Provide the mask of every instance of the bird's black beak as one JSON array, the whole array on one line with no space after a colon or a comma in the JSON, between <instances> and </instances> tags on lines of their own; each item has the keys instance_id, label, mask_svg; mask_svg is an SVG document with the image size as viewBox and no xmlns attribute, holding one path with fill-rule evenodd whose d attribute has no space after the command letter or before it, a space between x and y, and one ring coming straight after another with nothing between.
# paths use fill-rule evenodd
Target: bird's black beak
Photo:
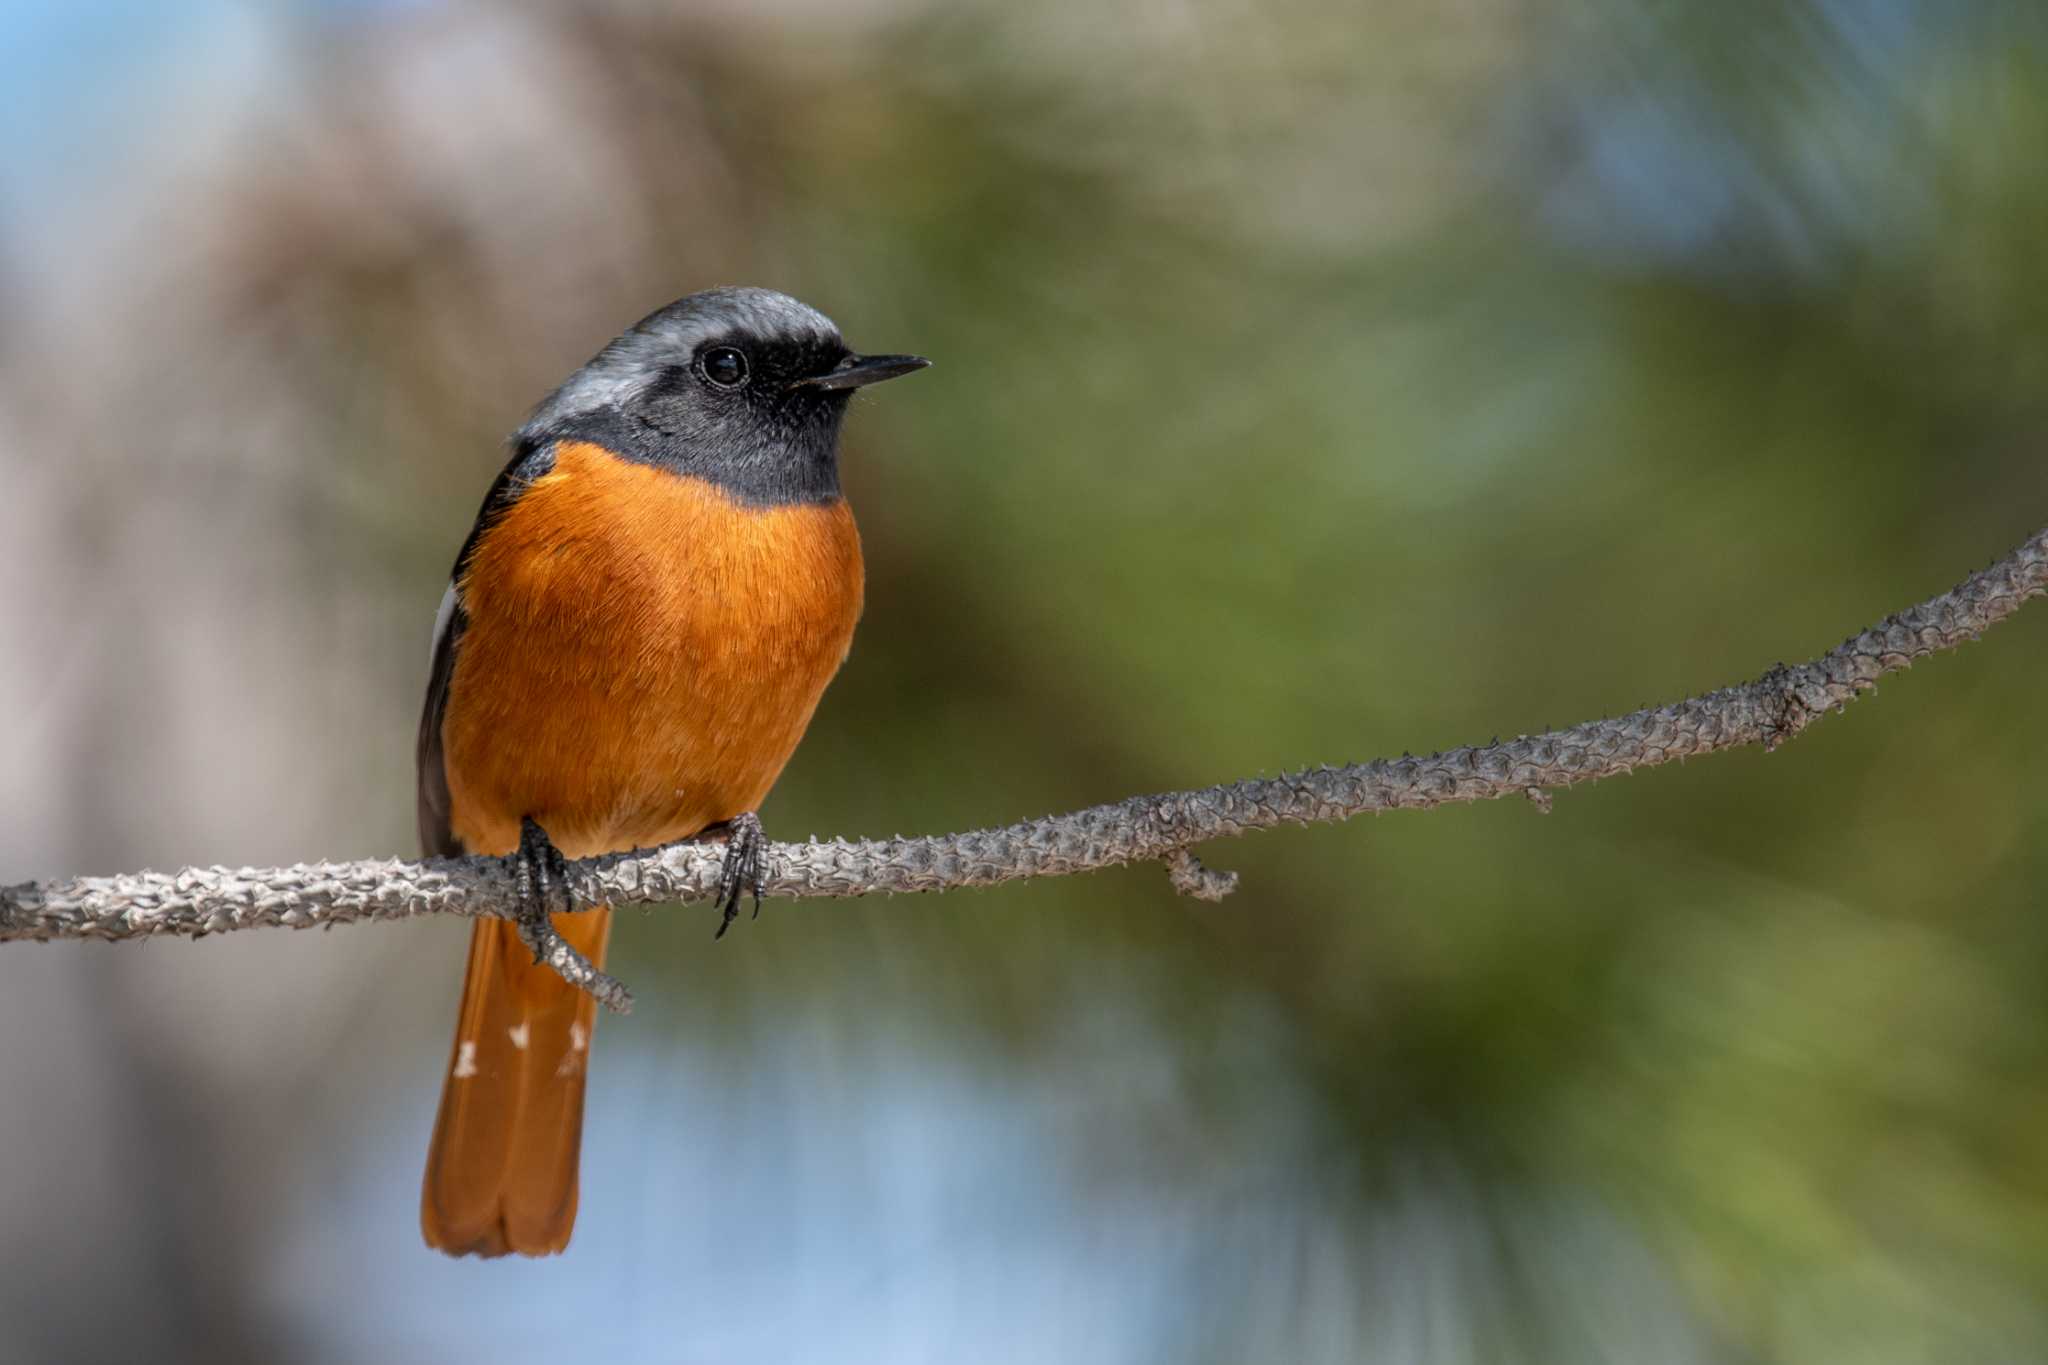
<instances>
[{"instance_id":1,"label":"bird's black beak","mask_svg":"<svg viewBox=\"0 0 2048 1365\"><path fill-rule=\"evenodd\" d=\"M853 389L908 374L928 366L932 362L922 357L907 355L883 355L869 356L849 355L829 372L797 381L792 387L806 387L825 390Z\"/></svg>"}]
</instances>

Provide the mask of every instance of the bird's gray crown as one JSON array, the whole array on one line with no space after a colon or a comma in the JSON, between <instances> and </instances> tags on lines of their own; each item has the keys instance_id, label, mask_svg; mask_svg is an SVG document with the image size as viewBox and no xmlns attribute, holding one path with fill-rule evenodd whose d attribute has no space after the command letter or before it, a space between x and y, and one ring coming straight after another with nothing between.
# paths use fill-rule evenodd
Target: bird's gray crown
<instances>
[{"instance_id":1,"label":"bird's gray crown","mask_svg":"<svg viewBox=\"0 0 2048 1365\"><path fill-rule=\"evenodd\" d=\"M576 416L625 407L676 366L688 364L698 349L712 341L751 340L758 343L791 342L818 348L844 348L838 328L829 317L799 300L773 290L756 287L719 287L689 295L647 316L612 341L534 410L514 440L522 440Z\"/></svg>"}]
</instances>

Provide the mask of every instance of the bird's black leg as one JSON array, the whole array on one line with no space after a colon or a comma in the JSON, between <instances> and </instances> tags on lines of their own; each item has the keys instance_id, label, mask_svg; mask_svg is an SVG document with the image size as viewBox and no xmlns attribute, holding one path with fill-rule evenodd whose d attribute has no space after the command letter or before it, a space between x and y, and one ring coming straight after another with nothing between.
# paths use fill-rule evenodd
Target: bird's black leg
<instances>
[{"instance_id":1,"label":"bird's black leg","mask_svg":"<svg viewBox=\"0 0 2048 1365\"><path fill-rule=\"evenodd\" d=\"M728 847L721 868L717 901L722 911L721 923L713 938L721 938L737 916L739 900L744 892L752 895L754 916L758 917L762 898L764 875L764 857L767 839L758 815L747 811L722 825Z\"/></svg>"},{"instance_id":2,"label":"bird's black leg","mask_svg":"<svg viewBox=\"0 0 2048 1365\"><path fill-rule=\"evenodd\" d=\"M575 899L568 882L566 860L536 820L528 816L522 819L519 849L519 906L518 923L528 947L534 951L536 964L543 961L557 938L550 916L550 881L559 891L564 912L576 910Z\"/></svg>"},{"instance_id":3,"label":"bird's black leg","mask_svg":"<svg viewBox=\"0 0 2048 1365\"><path fill-rule=\"evenodd\" d=\"M570 984L586 992L618 1013L630 1012L632 996L621 982L603 972L556 931L550 914L550 879L559 890L562 910L571 913L579 908L568 878L567 859L530 815L522 820L515 875L518 902L514 919L523 943L533 952L536 965L547 965Z\"/></svg>"}]
</instances>

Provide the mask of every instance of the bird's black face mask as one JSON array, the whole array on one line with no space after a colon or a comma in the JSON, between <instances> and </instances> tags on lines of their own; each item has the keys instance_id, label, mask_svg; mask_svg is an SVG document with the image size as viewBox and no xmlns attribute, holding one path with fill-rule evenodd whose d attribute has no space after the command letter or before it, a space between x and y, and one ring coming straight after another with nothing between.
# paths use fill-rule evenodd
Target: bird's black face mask
<instances>
[{"instance_id":1,"label":"bird's black face mask","mask_svg":"<svg viewBox=\"0 0 2048 1365\"><path fill-rule=\"evenodd\" d=\"M759 504L831 501L839 496L836 438L853 390L922 368L927 362L912 356L857 356L850 352L829 320L792 300L740 291L710 291L652 315L616 341L538 409L517 437L529 449L557 439L590 439L631 458L709 481L742 500Z\"/></svg>"}]
</instances>

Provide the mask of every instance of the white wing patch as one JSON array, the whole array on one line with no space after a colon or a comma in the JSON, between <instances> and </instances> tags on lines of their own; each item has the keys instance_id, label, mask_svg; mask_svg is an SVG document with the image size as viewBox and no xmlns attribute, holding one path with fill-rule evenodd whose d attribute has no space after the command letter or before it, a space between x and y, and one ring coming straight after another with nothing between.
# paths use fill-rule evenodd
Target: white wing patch
<instances>
[{"instance_id":1,"label":"white wing patch","mask_svg":"<svg viewBox=\"0 0 2048 1365\"><path fill-rule=\"evenodd\" d=\"M478 1074L476 1059L477 1046L474 1040L465 1040L459 1043L457 1058L452 1074L455 1079L466 1079Z\"/></svg>"},{"instance_id":2,"label":"white wing patch","mask_svg":"<svg viewBox=\"0 0 2048 1365\"><path fill-rule=\"evenodd\" d=\"M572 1022L570 1028L570 1036L572 1051L581 1052L587 1049L588 1043L588 1032L580 1022Z\"/></svg>"},{"instance_id":3,"label":"white wing patch","mask_svg":"<svg viewBox=\"0 0 2048 1365\"><path fill-rule=\"evenodd\" d=\"M508 1029L508 1036L514 1048L522 1051L527 1048L530 1035L530 1026L526 1021Z\"/></svg>"},{"instance_id":4,"label":"white wing patch","mask_svg":"<svg viewBox=\"0 0 2048 1365\"><path fill-rule=\"evenodd\" d=\"M445 591L437 610L429 654L429 670L431 674L433 662L441 644L449 629L459 600L455 586L451 583Z\"/></svg>"}]
</instances>

